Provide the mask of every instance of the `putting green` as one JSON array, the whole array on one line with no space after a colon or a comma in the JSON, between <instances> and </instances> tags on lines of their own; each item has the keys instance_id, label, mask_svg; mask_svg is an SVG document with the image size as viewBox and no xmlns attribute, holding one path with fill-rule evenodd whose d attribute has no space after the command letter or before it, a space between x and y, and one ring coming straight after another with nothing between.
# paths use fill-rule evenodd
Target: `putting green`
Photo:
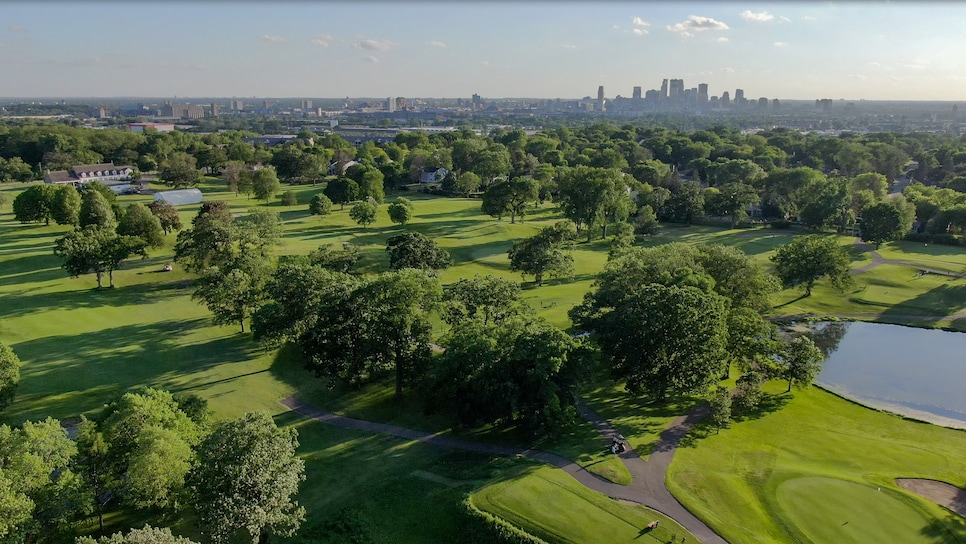
<instances>
[{"instance_id":1,"label":"putting green","mask_svg":"<svg viewBox=\"0 0 966 544\"><path fill-rule=\"evenodd\" d=\"M843 544L850 543L899 542L905 543L936 542L924 533L931 521L912 505L897 497L893 491L825 477L804 477L786 481L778 486L778 502L800 531L816 544L827 543Z\"/></svg>"}]
</instances>

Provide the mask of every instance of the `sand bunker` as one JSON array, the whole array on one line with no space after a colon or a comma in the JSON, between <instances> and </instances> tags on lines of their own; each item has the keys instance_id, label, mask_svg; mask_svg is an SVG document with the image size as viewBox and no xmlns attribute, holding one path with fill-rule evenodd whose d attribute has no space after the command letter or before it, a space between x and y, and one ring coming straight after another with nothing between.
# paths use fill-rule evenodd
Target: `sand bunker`
<instances>
[{"instance_id":1,"label":"sand bunker","mask_svg":"<svg viewBox=\"0 0 966 544\"><path fill-rule=\"evenodd\" d=\"M943 482L925 479L895 479L896 484L903 488L918 494L963 516L966 517L966 491L953 485Z\"/></svg>"}]
</instances>

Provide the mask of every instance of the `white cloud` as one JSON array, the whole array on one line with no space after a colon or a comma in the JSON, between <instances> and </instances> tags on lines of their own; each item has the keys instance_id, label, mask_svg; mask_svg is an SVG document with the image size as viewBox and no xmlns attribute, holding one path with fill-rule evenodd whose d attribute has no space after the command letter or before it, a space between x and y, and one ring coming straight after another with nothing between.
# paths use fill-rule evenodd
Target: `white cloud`
<instances>
[{"instance_id":1,"label":"white cloud","mask_svg":"<svg viewBox=\"0 0 966 544\"><path fill-rule=\"evenodd\" d=\"M868 66L879 67L882 65L878 62L870 62Z\"/></svg>"},{"instance_id":2,"label":"white cloud","mask_svg":"<svg viewBox=\"0 0 966 544\"><path fill-rule=\"evenodd\" d=\"M445 48L446 44L442 42L438 41L432 41L428 43L429 46L439 48Z\"/></svg>"},{"instance_id":3,"label":"white cloud","mask_svg":"<svg viewBox=\"0 0 966 544\"><path fill-rule=\"evenodd\" d=\"M620 30L620 26L615 24L612 28L616 30Z\"/></svg>"},{"instance_id":4,"label":"white cloud","mask_svg":"<svg viewBox=\"0 0 966 544\"><path fill-rule=\"evenodd\" d=\"M26 29L23 27L15 24L8 27L8 31L12 33L20 33L25 32Z\"/></svg>"},{"instance_id":5,"label":"white cloud","mask_svg":"<svg viewBox=\"0 0 966 544\"><path fill-rule=\"evenodd\" d=\"M817 19L816 17L812 16L803 16L804 20L809 21L816 21Z\"/></svg>"},{"instance_id":6,"label":"white cloud","mask_svg":"<svg viewBox=\"0 0 966 544\"><path fill-rule=\"evenodd\" d=\"M376 63L380 62L379 59L373 56L369 55L362 58L367 62L372 63Z\"/></svg>"},{"instance_id":7,"label":"white cloud","mask_svg":"<svg viewBox=\"0 0 966 544\"><path fill-rule=\"evenodd\" d=\"M785 47L788 45L787 42L776 41L774 44L775 47Z\"/></svg>"},{"instance_id":8,"label":"white cloud","mask_svg":"<svg viewBox=\"0 0 966 544\"><path fill-rule=\"evenodd\" d=\"M650 23L646 21L639 17L635 17L632 19L632 23L634 26L641 27L646 27L650 26Z\"/></svg>"},{"instance_id":9,"label":"white cloud","mask_svg":"<svg viewBox=\"0 0 966 544\"><path fill-rule=\"evenodd\" d=\"M867 79L867 76L860 74L853 74L848 77L852 79L863 80Z\"/></svg>"},{"instance_id":10,"label":"white cloud","mask_svg":"<svg viewBox=\"0 0 966 544\"><path fill-rule=\"evenodd\" d=\"M690 15L685 21L671 25L665 26L668 31L679 33L683 37L692 37L694 32L699 32L709 30L728 30L729 28L724 22L718 21L712 18L694 15Z\"/></svg>"},{"instance_id":11,"label":"white cloud","mask_svg":"<svg viewBox=\"0 0 966 544\"><path fill-rule=\"evenodd\" d=\"M774 16L766 11L756 13L749 10L745 10L745 11L741 13L741 17L746 20L750 21L759 22L767 22L773 20Z\"/></svg>"},{"instance_id":12,"label":"white cloud","mask_svg":"<svg viewBox=\"0 0 966 544\"><path fill-rule=\"evenodd\" d=\"M920 64L906 64L902 66L907 69L918 70L922 70L928 68L924 65Z\"/></svg>"},{"instance_id":13,"label":"white cloud","mask_svg":"<svg viewBox=\"0 0 966 544\"><path fill-rule=\"evenodd\" d=\"M562 48L575 50L577 49L577 46L576 45L566 44L561 44L561 45Z\"/></svg>"},{"instance_id":14,"label":"white cloud","mask_svg":"<svg viewBox=\"0 0 966 544\"><path fill-rule=\"evenodd\" d=\"M735 71L735 69L731 67L725 67L721 68L721 71L725 73L734 73Z\"/></svg>"},{"instance_id":15,"label":"white cloud","mask_svg":"<svg viewBox=\"0 0 966 544\"><path fill-rule=\"evenodd\" d=\"M726 43L730 41L727 37L719 37L717 40L718 43Z\"/></svg>"},{"instance_id":16,"label":"white cloud","mask_svg":"<svg viewBox=\"0 0 966 544\"><path fill-rule=\"evenodd\" d=\"M314 45L324 47L328 47L330 43L334 40L334 36L330 34L321 34L314 37L309 42Z\"/></svg>"},{"instance_id":17,"label":"white cloud","mask_svg":"<svg viewBox=\"0 0 966 544\"><path fill-rule=\"evenodd\" d=\"M632 32L636 35L646 35L650 32L648 30L641 28L634 28Z\"/></svg>"},{"instance_id":18,"label":"white cloud","mask_svg":"<svg viewBox=\"0 0 966 544\"><path fill-rule=\"evenodd\" d=\"M490 62L485 60L483 61L481 61L481 65L484 66L490 66Z\"/></svg>"},{"instance_id":19,"label":"white cloud","mask_svg":"<svg viewBox=\"0 0 966 544\"><path fill-rule=\"evenodd\" d=\"M791 22L791 19L785 16L780 16L779 18L779 22L783 23L787 23Z\"/></svg>"},{"instance_id":20,"label":"white cloud","mask_svg":"<svg viewBox=\"0 0 966 544\"><path fill-rule=\"evenodd\" d=\"M400 45L387 40L381 40L367 39L355 44L354 47L368 50L381 51L388 51L399 46Z\"/></svg>"},{"instance_id":21,"label":"white cloud","mask_svg":"<svg viewBox=\"0 0 966 544\"><path fill-rule=\"evenodd\" d=\"M271 35L266 34L261 36L261 40L269 42L283 42L287 39L281 36Z\"/></svg>"},{"instance_id":22,"label":"white cloud","mask_svg":"<svg viewBox=\"0 0 966 544\"><path fill-rule=\"evenodd\" d=\"M699 75L706 76L713 76L713 71L707 70L699 72Z\"/></svg>"}]
</instances>

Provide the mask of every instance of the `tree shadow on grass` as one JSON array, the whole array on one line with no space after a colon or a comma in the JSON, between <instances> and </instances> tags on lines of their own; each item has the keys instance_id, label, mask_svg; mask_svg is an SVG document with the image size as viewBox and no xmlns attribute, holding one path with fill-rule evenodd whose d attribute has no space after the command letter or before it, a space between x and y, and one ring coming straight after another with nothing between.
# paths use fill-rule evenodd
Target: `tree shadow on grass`
<instances>
[{"instance_id":1,"label":"tree shadow on grass","mask_svg":"<svg viewBox=\"0 0 966 544\"><path fill-rule=\"evenodd\" d=\"M735 413L732 414L732 422L737 423L759 419L782 408L793 398L789 392L775 395L765 394L758 406L751 411ZM678 447L683 448L692 448L697 446L700 441L712 435L718 434L720 430L708 416L694 424L690 430L680 441Z\"/></svg>"},{"instance_id":2,"label":"tree shadow on grass","mask_svg":"<svg viewBox=\"0 0 966 544\"><path fill-rule=\"evenodd\" d=\"M175 294L189 294L190 284L183 280L149 283L108 288L106 276L103 281L106 286L102 289L88 289L36 294L31 294L29 289L5 295L0 310L0 317L13 318L30 314L39 310L49 311L54 310L71 310L89 308L135 306L150 303Z\"/></svg>"},{"instance_id":3,"label":"tree shadow on grass","mask_svg":"<svg viewBox=\"0 0 966 544\"><path fill-rule=\"evenodd\" d=\"M185 376L207 371L220 365L248 361L258 356L258 346L251 342L250 337L232 333L191 343L184 341L182 336L211 325L207 317L179 320L169 320L156 323L112 327L93 332L45 337L18 343L11 346L23 362L20 385L16 402L8 408L4 415L13 419L42 412L59 417L79 414L98 407L131 387L146 385L175 390L182 388Z\"/></svg>"},{"instance_id":4,"label":"tree shadow on grass","mask_svg":"<svg viewBox=\"0 0 966 544\"><path fill-rule=\"evenodd\" d=\"M939 321L960 311L966 304L966 282L960 280L953 284L947 284L941 285L917 296L889 307L881 313L881 320L895 319L903 320L903 316L921 316L914 319L923 322L924 326L933 326Z\"/></svg>"},{"instance_id":5,"label":"tree shadow on grass","mask_svg":"<svg viewBox=\"0 0 966 544\"><path fill-rule=\"evenodd\" d=\"M643 397L636 397L626 392L614 394L614 382L606 380L597 389L581 394L582 398L597 414L606 419L625 436L639 436L652 435L655 439L642 448L635 446L635 451L643 457L650 455L657 438L666 428L668 421L690 412L706 401L700 397L688 395L675 395L671 393L665 400Z\"/></svg>"},{"instance_id":6,"label":"tree shadow on grass","mask_svg":"<svg viewBox=\"0 0 966 544\"><path fill-rule=\"evenodd\" d=\"M920 530L920 534L936 543L962 542L966 541L966 518L950 512L946 512L946 515L941 519L933 519L924 527Z\"/></svg>"}]
</instances>

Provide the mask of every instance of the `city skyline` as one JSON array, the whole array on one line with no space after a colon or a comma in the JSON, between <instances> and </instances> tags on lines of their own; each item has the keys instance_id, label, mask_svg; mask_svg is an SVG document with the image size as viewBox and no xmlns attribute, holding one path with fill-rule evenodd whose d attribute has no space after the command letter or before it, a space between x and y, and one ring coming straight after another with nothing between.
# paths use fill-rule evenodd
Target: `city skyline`
<instances>
[{"instance_id":1,"label":"city skyline","mask_svg":"<svg viewBox=\"0 0 966 544\"><path fill-rule=\"evenodd\" d=\"M603 85L607 98L632 96L634 87L657 89L664 78L684 79L687 89L706 83L712 96L744 88L747 99L966 100L966 69L956 62L966 43L953 27L940 21L966 20L966 4L948 3L799 2L795 3L737 2L472 3L422 2L227 3L211 2L192 3L151 0L144 2L5 3L4 26L0 27L0 97L325 97L358 96L467 97L474 93L489 97L582 98Z\"/></svg>"}]
</instances>

